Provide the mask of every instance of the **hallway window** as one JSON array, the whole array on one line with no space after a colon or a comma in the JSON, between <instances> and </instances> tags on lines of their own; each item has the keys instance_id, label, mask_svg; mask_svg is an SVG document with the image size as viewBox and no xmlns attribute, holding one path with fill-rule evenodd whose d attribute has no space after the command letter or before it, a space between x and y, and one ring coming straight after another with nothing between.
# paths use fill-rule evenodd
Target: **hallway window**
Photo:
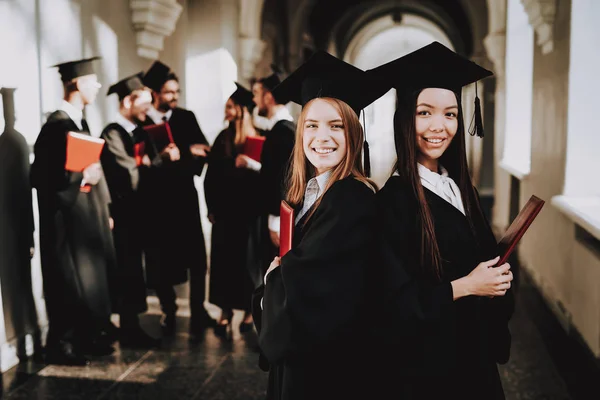
<instances>
[{"instance_id":1,"label":"hallway window","mask_svg":"<svg viewBox=\"0 0 600 400\"><path fill-rule=\"evenodd\" d=\"M507 0L506 55L506 123L504 151L501 166L519 179L525 178L530 173L531 153L532 105L534 36L533 29L529 23L528 16L520 0Z\"/></svg>"},{"instance_id":2,"label":"hallway window","mask_svg":"<svg viewBox=\"0 0 600 400\"><path fill-rule=\"evenodd\" d=\"M593 0L572 0L568 105L567 146L565 180L563 195L554 197L551 201L579 225L583 227L600 240L600 183L595 175L600 168L600 158L597 153L600 146L600 135L593 122L600 111L600 100L597 95L600 91L600 80L597 75L600 70L600 53L596 51L600 38L600 28L597 23L600 18L600 2Z\"/></svg>"}]
</instances>

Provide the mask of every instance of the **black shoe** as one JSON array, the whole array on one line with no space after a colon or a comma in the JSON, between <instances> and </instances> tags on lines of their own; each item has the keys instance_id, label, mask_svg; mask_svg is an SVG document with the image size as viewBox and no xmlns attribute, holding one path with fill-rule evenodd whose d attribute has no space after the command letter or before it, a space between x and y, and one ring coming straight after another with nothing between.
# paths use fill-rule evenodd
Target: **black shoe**
<instances>
[{"instance_id":1,"label":"black shoe","mask_svg":"<svg viewBox=\"0 0 600 400\"><path fill-rule=\"evenodd\" d=\"M141 327L129 330L123 331L120 338L120 342L121 346L129 348L142 349L147 349L156 348L160 347L161 341L160 339L154 338L146 333Z\"/></svg>"},{"instance_id":2,"label":"black shoe","mask_svg":"<svg viewBox=\"0 0 600 400\"><path fill-rule=\"evenodd\" d=\"M45 362L49 364L71 366L85 366L90 365L90 360L76 350L72 343L65 341L61 341L58 343L46 348Z\"/></svg>"},{"instance_id":3,"label":"black shoe","mask_svg":"<svg viewBox=\"0 0 600 400\"><path fill-rule=\"evenodd\" d=\"M163 317L161 321L161 326L164 334L168 336L174 334L176 330L176 314L174 313L168 313L163 316Z\"/></svg>"},{"instance_id":4,"label":"black shoe","mask_svg":"<svg viewBox=\"0 0 600 400\"><path fill-rule=\"evenodd\" d=\"M214 329L214 332L217 337L228 340L232 338L232 334L231 323L227 324L228 325L217 324Z\"/></svg>"},{"instance_id":5,"label":"black shoe","mask_svg":"<svg viewBox=\"0 0 600 400\"><path fill-rule=\"evenodd\" d=\"M249 323L246 323L242 321L239 326L240 333L245 333L253 330L253 326L254 326L253 322Z\"/></svg>"}]
</instances>

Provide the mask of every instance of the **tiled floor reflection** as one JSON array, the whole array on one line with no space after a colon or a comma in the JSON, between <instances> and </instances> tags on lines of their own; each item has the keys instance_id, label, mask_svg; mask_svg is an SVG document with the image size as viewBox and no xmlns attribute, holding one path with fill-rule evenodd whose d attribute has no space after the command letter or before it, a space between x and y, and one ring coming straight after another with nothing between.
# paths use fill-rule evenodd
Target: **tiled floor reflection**
<instances>
[{"instance_id":1,"label":"tiled floor reflection","mask_svg":"<svg viewBox=\"0 0 600 400\"><path fill-rule=\"evenodd\" d=\"M188 309L182 304L177 333L172 339L165 341L160 349L148 351L137 351L118 348L114 355L95 359L90 367L68 367L46 366L31 360L12 369L2 376L3 392L1 398L13 400L131 400L135 399L154 400L264 400L267 376L257 366L256 337L254 331L241 335L237 328L243 313L235 311L233 337L230 342L216 337L211 329L207 330L202 338L196 339L188 334ZM560 376L555 369L536 328L523 307L517 307L518 311L512 322L513 344L511 361L500 369L508 400L542 399L551 400L570 400ZM143 318L144 327L155 336L160 336L158 309L155 298L150 298L151 313ZM208 305L210 313L216 318L219 313L218 308Z\"/></svg>"}]
</instances>

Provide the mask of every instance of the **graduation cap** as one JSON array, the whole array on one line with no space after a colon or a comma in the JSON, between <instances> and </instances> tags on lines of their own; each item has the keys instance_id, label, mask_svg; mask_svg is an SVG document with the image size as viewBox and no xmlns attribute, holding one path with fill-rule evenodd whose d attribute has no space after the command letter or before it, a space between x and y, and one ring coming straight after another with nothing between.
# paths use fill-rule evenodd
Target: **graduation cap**
<instances>
[{"instance_id":1,"label":"graduation cap","mask_svg":"<svg viewBox=\"0 0 600 400\"><path fill-rule=\"evenodd\" d=\"M373 85L366 73L362 70L335 57L327 52L321 50L316 52L303 64L291 74L273 90L274 96L292 101L303 106L313 99L327 97L336 98L348 104L355 112L359 116L362 109L369 105L384 93L380 85ZM366 175L370 176L370 160L368 143L365 136L364 151L364 160Z\"/></svg>"},{"instance_id":2,"label":"graduation cap","mask_svg":"<svg viewBox=\"0 0 600 400\"><path fill-rule=\"evenodd\" d=\"M167 81L172 79L176 79L176 76L169 66L157 60L152 65L149 69L144 75L142 80L145 85L150 88L156 92L160 92L163 86Z\"/></svg>"},{"instance_id":3,"label":"graduation cap","mask_svg":"<svg viewBox=\"0 0 600 400\"><path fill-rule=\"evenodd\" d=\"M120 101L122 100L136 90L139 90L145 88L145 86L142 81L143 72L127 77L123 79L109 87L107 94L107 96L116 93L118 96Z\"/></svg>"},{"instance_id":4,"label":"graduation cap","mask_svg":"<svg viewBox=\"0 0 600 400\"><path fill-rule=\"evenodd\" d=\"M241 85L239 83L235 82L237 88L235 92L230 96L236 103L246 107L250 110L254 108L255 104L253 101L253 96L252 92Z\"/></svg>"},{"instance_id":5,"label":"graduation cap","mask_svg":"<svg viewBox=\"0 0 600 400\"><path fill-rule=\"evenodd\" d=\"M51 66L52 69L57 67L61 77L62 82L68 82L79 77L89 75L95 74L93 67L93 61L102 58L100 57L93 57L74 61L65 62Z\"/></svg>"},{"instance_id":6,"label":"graduation cap","mask_svg":"<svg viewBox=\"0 0 600 400\"><path fill-rule=\"evenodd\" d=\"M274 64L271 64L272 74L266 77L259 79L259 81L264 87L270 91L273 91L274 88L281 83L281 77L282 72L278 66Z\"/></svg>"},{"instance_id":7,"label":"graduation cap","mask_svg":"<svg viewBox=\"0 0 600 400\"><path fill-rule=\"evenodd\" d=\"M404 56L368 71L367 74L380 85L384 82L388 82L387 89L393 87L404 93L430 88L440 88L447 89L460 94L463 87L494 74L470 60L456 53L438 42L434 42ZM475 87L475 114L468 133L481 137L484 135L481 113L480 100Z\"/></svg>"}]
</instances>

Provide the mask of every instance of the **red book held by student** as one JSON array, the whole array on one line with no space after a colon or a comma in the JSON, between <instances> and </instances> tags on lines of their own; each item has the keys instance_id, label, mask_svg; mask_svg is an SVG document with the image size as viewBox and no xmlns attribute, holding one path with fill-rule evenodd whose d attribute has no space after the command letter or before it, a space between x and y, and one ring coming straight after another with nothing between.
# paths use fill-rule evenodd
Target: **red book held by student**
<instances>
[{"instance_id":1,"label":"red book held by student","mask_svg":"<svg viewBox=\"0 0 600 400\"><path fill-rule=\"evenodd\" d=\"M142 128L146 131L159 152L166 148L169 144L174 143L172 132L170 126L168 122L163 123L145 126Z\"/></svg>"},{"instance_id":2,"label":"red book held by student","mask_svg":"<svg viewBox=\"0 0 600 400\"><path fill-rule=\"evenodd\" d=\"M143 157L145 153L145 143L144 141L134 144L134 156L136 163L138 167L142 165L143 161Z\"/></svg>"},{"instance_id":3,"label":"red book held by student","mask_svg":"<svg viewBox=\"0 0 600 400\"><path fill-rule=\"evenodd\" d=\"M243 154L246 155L256 161L261 162L261 155L264 142L266 138L261 136L250 136L246 138L243 149Z\"/></svg>"},{"instance_id":4,"label":"red book held by student","mask_svg":"<svg viewBox=\"0 0 600 400\"><path fill-rule=\"evenodd\" d=\"M67 139L65 169L72 172L81 172L90 165L100 162L100 155L105 142L103 138L98 138L85 134L73 132L68 132ZM91 189L90 185L83 184L80 188L80 192L89 193Z\"/></svg>"},{"instance_id":5,"label":"red book held by student","mask_svg":"<svg viewBox=\"0 0 600 400\"><path fill-rule=\"evenodd\" d=\"M76 172L81 172L90 165L100 161L100 155L105 142L103 138L98 138L85 134L73 132L68 132L67 139L65 170Z\"/></svg>"},{"instance_id":6,"label":"red book held by student","mask_svg":"<svg viewBox=\"0 0 600 400\"><path fill-rule=\"evenodd\" d=\"M545 201L533 195L532 195L528 201L511 224L504 235L498 243L498 248L500 259L497 265L499 266L507 262L508 259L525 233L544 205Z\"/></svg>"},{"instance_id":7,"label":"red book held by student","mask_svg":"<svg viewBox=\"0 0 600 400\"><path fill-rule=\"evenodd\" d=\"M286 201L282 201L280 208L280 239L279 256L282 257L291 249L292 245L292 241L294 226L294 210Z\"/></svg>"}]
</instances>

